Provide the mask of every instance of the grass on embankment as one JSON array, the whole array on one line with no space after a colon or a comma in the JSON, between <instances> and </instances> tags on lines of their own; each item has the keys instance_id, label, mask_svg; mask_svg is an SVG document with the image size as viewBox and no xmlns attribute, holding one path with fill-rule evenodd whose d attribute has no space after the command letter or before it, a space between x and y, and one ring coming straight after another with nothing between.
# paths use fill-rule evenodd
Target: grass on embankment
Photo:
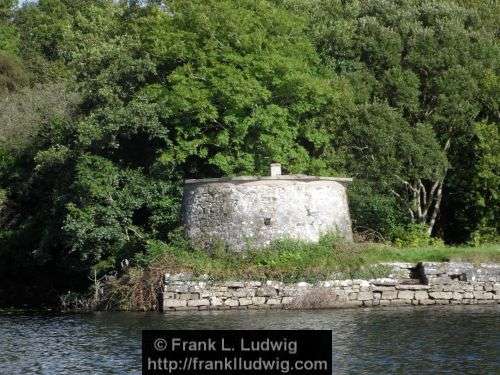
<instances>
[{"instance_id":1,"label":"grass on embankment","mask_svg":"<svg viewBox=\"0 0 500 375\"><path fill-rule=\"evenodd\" d=\"M247 280L271 279L287 281L329 279L334 275L338 278L365 278L386 276L388 269L375 265L381 262L391 262L395 261L416 263L420 261L468 261L476 263L489 261L500 262L500 243L473 247L432 246L409 248L399 248L388 245L369 243L347 243L328 236L315 245L296 241L280 241L263 250L237 255L219 249L210 254L200 250L192 250L164 249L158 257L151 262L150 267L171 273L187 272L195 276L208 275L209 279L224 280L230 279Z\"/></svg>"},{"instance_id":2,"label":"grass on embankment","mask_svg":"<svg viewBox=\"0 0 500 375\"><path fill-rule=\"evenodd\" d=\"M377 265L382 262L407 262L416 263L420 261L469 261L474 263L487 262L500 262L500 244L483 245L478 247L427 246L422 247L400 248L388 245L369 243L346 243L327 235L317 244L311 244L295 241L280 241L265 249L236 255L221 248L215 250L210 254L201 250L188 250L185 244L170 246L160 243L150 243L148 253L141 259L136 260L143 265L129 268L124 275L107 283L106 292L97 306L98 309L150 310L157 309L157 296L162 284L162 278L165 273L175 274L186 273L193 279L200 278L215 280L278 280L287 282L337 279L360 278L367 279L388 276L390 267Z\"/></svg>"}]
</instances>

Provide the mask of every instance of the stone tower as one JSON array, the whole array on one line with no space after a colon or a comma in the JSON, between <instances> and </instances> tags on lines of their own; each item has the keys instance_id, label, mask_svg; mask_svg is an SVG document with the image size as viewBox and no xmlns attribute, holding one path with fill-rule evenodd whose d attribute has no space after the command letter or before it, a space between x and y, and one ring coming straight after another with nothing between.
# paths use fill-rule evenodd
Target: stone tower
<instances>
[{"instance_id":1,"label":"stone tower","mask_svg":"<svg viewBox=\"0 0 500 375\"><path fill-rule=\"evenodd\" d=\"M345 178L308 176L304 175L281 175L281 165L272 163L270 176L264 177L245 176L241 177L185 180L182 210L184 227L187 235L194 246L208 248L216 243L223 243L234 251L243 251L250 248L256 248L268 245L274 240L288 238L317 242L322 234L333 231L349 240L353 239L346 190L346 185L353 179Z\"/></svg>"}]
</instances>

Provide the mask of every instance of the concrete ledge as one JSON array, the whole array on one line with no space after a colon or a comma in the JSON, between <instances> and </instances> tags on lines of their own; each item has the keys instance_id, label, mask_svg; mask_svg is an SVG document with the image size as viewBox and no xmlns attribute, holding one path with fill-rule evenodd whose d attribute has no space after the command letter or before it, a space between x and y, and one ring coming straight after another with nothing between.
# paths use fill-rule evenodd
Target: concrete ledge
<instances>
[{"instance_id":1,"label":"concrete ledge","mask_svg":"<svg viewBox=\"0 0 500 375\"><path fill-rule=\"evenodd\" d=\"M215 178L193 179L189 179L185 180L185 184L195 184L218 183L241 183L257 181L297 181L301 182L318 181L333 181L346 184L351 182L354 180L352 178L342 177L323 177L319 176L297 175L279 175L275 176L245 176L229 177Z\"/></svg>"}]
</instances>

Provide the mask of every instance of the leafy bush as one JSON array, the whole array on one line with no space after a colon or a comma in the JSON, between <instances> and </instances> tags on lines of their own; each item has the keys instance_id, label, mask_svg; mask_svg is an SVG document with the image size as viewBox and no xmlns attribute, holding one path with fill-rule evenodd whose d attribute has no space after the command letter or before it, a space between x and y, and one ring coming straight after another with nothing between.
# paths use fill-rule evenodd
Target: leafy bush
<instances>
[{"instance_id":1,"label":"leafy bush","mask_svg":"<svg viewBox=\"0 0 500 375\"><path fill-rule=\"evenodd\" d=\"M375 232L375 236L367 239L387 241L391 240L394 232L401 225L409 221L408 217L403 213L394 196L380 193L371 187L371 185L364 181L355 181L348 189L349 201L354 231L361 234Z\"/></svg>"},{"instance_id":2,"label":"leafy bush","mask_svg":"<svg viewBox=\"0 0 500 375\"><path fill-rule=\"evenodd\" d=\"M432 237L428 233L428 227L423 224L409 224L405 226L399 226L394 229L392 233L392 240L395 245L399 247L404 247L437 246L442 246L443 244L442 240Z\"/></svg>"},{"instance_id":3,"label":"leafy bush","mask_svg":"<svg viewBox=\"0 0 500 375\"><path fill-rule=\"evenodd\" d=\"M166 7L158 1L36 1L15 8L15 0L0 1L0 189L3 196L0 210L0 283L21 284L32 281L32 295L88 288L88 272L120 271L124 259L146 267L164 258L166 266L209 272L215 275L240 274L275 277L324 276L343 263L350 273L365 269L366 258L357 248L333 240L314 245L283 241L243 259L235 258L220 247L209 254L191 249L176 236L183 179L266 173L270 161L280 162L288 173L353 176L356 181L349 190L354 228L381 242L393 239L401 245L434 243L418 228L406 225L411 221L438 225L452 240L467 241L473 231L475 244L492 238L490 228L498 228L498 70L499 55L496 12L482 2L469 2L424 0L394 3L389 1L211 0L171 0ZM447 209L444 220L434 220L442 199Z\"/></svg>"},{"instance_id":4,"label":"leafy bush","mask_svg":"<svg viewBox=\"0 0 500 375\"><path fill-rule=\"evenodd\" d=\"M473 246L479 246L484 244L493 243L500 243L500 235L497 228L484 226L479 229L471 233L471 239L468 243Z\"/></svg>"}]
</instances>

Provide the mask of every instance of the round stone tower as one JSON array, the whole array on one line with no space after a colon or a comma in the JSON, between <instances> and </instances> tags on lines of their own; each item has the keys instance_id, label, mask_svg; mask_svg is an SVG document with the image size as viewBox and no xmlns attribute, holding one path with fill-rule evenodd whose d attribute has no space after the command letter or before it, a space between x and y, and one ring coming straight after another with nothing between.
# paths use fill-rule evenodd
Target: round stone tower
<instances>
[{"instance_id":1,"label":"round stone tower","mask_svg":"<svg viewBox=\"0 0 500 375\"><path fill-rule=\"evenodd\" d=\"M353 180L348 178L322 177L299 175L281 175L280 164L272 164L270 177L241 177L185 180L182 210L184 228L188 237L194 246L208 248L217 243L222 243L234 251L243 251L247 249L263 247L278 239L289 238L314 242L318 241L321 235L330 232L335 232L347 239L352 240L352 232L346 190L346 185Z\"/></svg>"}]
</instances>

